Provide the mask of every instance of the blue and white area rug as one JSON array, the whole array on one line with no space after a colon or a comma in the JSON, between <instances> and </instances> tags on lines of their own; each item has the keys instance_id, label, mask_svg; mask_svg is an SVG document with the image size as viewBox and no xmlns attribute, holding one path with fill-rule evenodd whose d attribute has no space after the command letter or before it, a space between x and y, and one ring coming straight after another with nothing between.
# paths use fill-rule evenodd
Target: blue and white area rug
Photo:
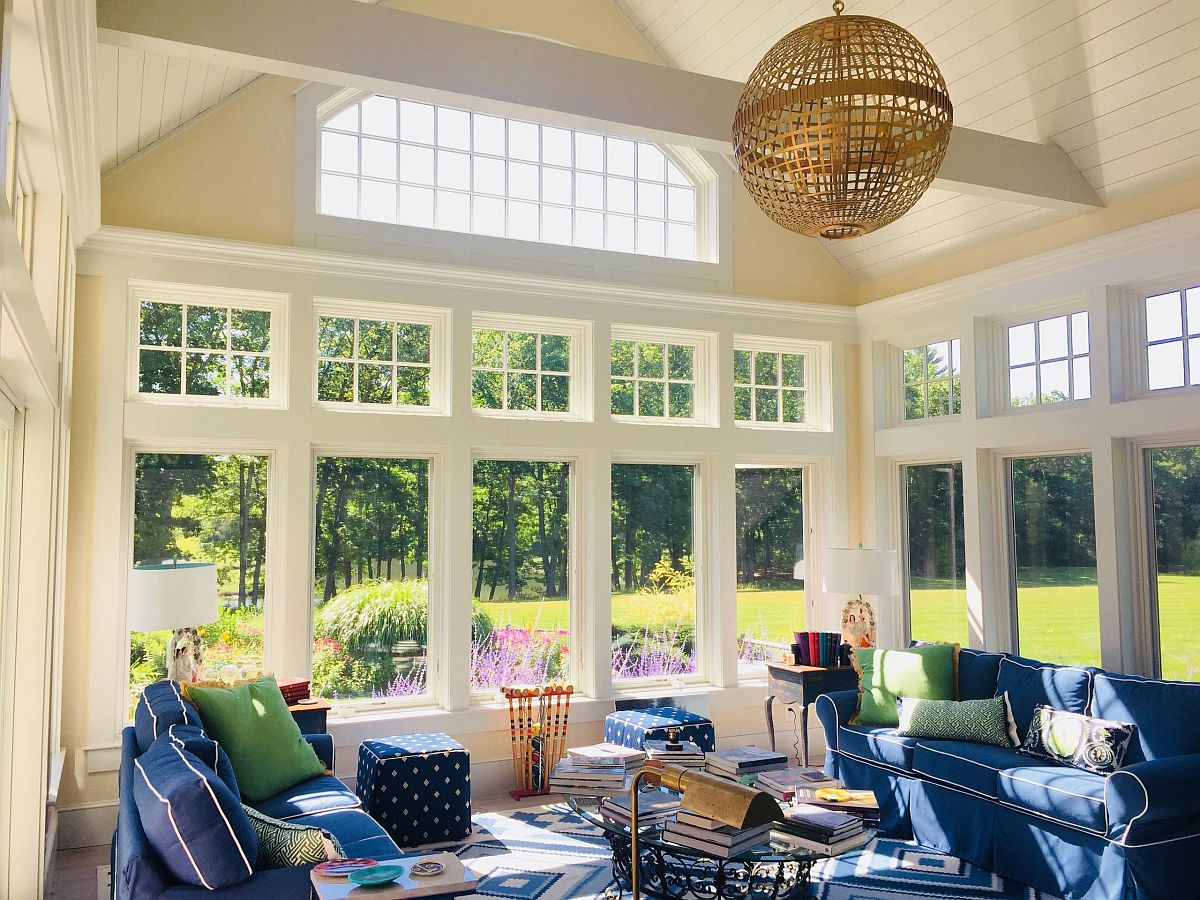
<instances>
[{"instance_id":1,"label":"blue and white area rug","mask_svg":"<svg viewBox=\"0 0 1200 900\"><path fill-rule=\"evenodd\" d=\"M585 822L563 804L475 816L473 835L453 850L480 880L479 895L498 900L596 900L611 881L610 851L598 828ZM896 898L931 898L935 900L1053 900L1057 899L1005 880L951 856L921 848L909 842L879 838L859 851L814 866L814 891L819 900L880 900Z\"/></svg>"}]
</instances>

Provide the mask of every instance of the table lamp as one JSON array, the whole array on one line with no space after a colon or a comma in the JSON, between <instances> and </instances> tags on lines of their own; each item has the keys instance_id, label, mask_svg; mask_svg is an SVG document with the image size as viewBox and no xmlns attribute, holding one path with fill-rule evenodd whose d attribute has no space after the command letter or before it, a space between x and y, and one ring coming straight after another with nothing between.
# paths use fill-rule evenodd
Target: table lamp
<instances>
[{"instance_id":1,"label":"table lamp","mask_svg":"<svg viewBox=\"0 0 1200 900\"><path fill-rule=\"evenodd\" d=\"M129 626L131 631L144 632L171 629L172 634L167 646L166 664L167 678L179 682L195 681L202 668L202 642L197 628L218 619L216 564L209 562L167 562L159 564L134 566L129 581Z\"/></svg>"},{"instance_id":2,"label":"table lamp","mask_svg":"<svg viewBox=\"0 0 1200 900\"><path fill-rule=\"evenodd\" d=\"M863 595L890 596L896 594L898 578L898 556L895 550L865 549L861 545L857 548L830 548L825 552L822 571L823 588L828 593L858 595L847 602L842 613L842 638L854 647L872 648L876 643L876 620L873 608Z\"/></svg>"},{"instance_id":3,"label":"table lamp","mask_svg":"<svg viewBox=\"0 0 1200 900\"><path fill-rule=\"evenodd\" d=\"M750 828L759 826L771 821L783 821L783 815L778 802L762 791L694 769L648 761L633 777L630 796L631 865L630 870L632 900L640 900L639 819L638 793L642 783L655 784L681 794L681 802L688 810L735 828Z\"/></svg>"}]
</instances>

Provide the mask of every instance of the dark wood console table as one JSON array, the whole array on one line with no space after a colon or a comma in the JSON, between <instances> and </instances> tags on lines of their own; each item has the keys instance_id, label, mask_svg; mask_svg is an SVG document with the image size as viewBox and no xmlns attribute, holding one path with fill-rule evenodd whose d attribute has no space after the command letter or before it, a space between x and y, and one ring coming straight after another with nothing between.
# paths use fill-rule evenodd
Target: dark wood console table
<instances>
[{"instance_id":1,"label":"dark wood console table","mask_svg":"<svg viewBox=\"0 0 1200 900\"><path fill-rule=\"evenodd\" d=\"M768 688L764 708L771 751L776 749L772 703L776 698L786 706L799 706L799 713L803 754L802 765L809 766L808 707L822 693L854 689L858 688L858 675L851 666L828 668L780 663L767 663L768 675Z\"/></svg>"}]
</instances>

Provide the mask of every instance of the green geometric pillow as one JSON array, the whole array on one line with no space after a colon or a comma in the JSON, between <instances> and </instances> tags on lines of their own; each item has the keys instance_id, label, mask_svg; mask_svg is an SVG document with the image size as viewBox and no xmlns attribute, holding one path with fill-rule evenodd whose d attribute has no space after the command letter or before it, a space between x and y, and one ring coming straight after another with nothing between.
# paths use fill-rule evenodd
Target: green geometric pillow
<instances>
[{"instance_id":1,"label":"green geometric pillow","mask_svg":"<svg viewBox=\"0 0 1200 900\"><path fill-rule=\"evenodd\" d=\"M1016 746L1016 728L1012 721L1006 693L1002 697L961 701L900 698L898 734L927 739L964 741L1011 748Z\"/></svg>"},{"instance_id":2,"label":"green geometric pillow","mask_svg":"<svg viewBox=\"0 0 1200 900\"><path fill-rule=\"evenodd\" d=\"M1134 736L1135 725L1085 716L1042 705L1035 707L1028 732L1018 753L1063 764L1100 775L1108 775L1121 768L1127 750Z\"/></svg>"},{"instance_id":3,"label":"green geometric pillow","mask_svg":"<svg viewBox=\"0 0 1200 900\"><path fill-rule=\"evenodd\" d=\"M279 820L264 815L251 807L243 805L259 840L258 869L282 868L343 858L345 852L333 834L323 829Z\"/></svg>"},{"instance_id":4,"label":"green geometric pillow","mask_svg":"<svg viewBox=\"0 0 1200 900\"><path fill-rule=\"evenodd\" d=\"M848 724L854 725L895 727L898 723L897 701L901 697L944 700L954 700L958 698L955 664L956 645L932 644L903 649L856 648L851 659L860 677L858 707Z\"/></svg>"}]
</instances>

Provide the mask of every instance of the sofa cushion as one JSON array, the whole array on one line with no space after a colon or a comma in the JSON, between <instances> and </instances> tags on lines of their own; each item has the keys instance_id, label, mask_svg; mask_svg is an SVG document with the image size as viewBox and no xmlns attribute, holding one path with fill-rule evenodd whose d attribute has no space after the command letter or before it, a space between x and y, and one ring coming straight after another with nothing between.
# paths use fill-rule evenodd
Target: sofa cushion
<instances>
[{"instance_id":1,"label":"sofa cushion","mask_svg":"<svg viewBox=\"0 0 1200 900\"><path fill-rule=\"evenodd\" d=\"M1166 757L1200 753L1200 730L1195 723L1200 720L1200 683L1156 680L1129 675L1098 672L1095 677L1091 714L1103 718L1133 723L1136 727L1135 739L1131 742L1126 759L1127 764Z\"/></svg>"},{"instance_id":2,"label":"sofa cushion","mask_svg":"<svg viewBox=\"0 0 1200 900\"><path fill-rule=\"evenodd\" d=\"M1042 815L1062 824L1080 828L1099 834L1105 833L1107 825L1106 819L1105 790L1107 779L1103 776L1064 766L1022 766L1008 769L999 773L998 796L1001 801Z\"/></svg>"},{"instance_id":3,"label":"sofa cushion","mask_svg":"<svg viewBox=\"0 0 1200 900\"><path fill-rule=\"evenodd\" d=\"M198 758L216 773L240 802L241 796L233 769L227 754L222 751L219 745L205 734L199 725L171 725L165 738Z\"/></svg>"},{"instance_id":4,"label":"sofa cushion","mask_svg":"<svg viewBox=\"0 0 1200 900\"><path fill-rule=\"evenodd\" d=\"M980 743L1003 747L1014 747L1014 729L1006 695L1002 697L960 701L901 698L900 703L898 734L928 739Z\"/></svg>"},{"instance_id":5,"label":"sofa cushion","mask_svg":"<svg viewBox=\"0 0 1200 900\"><path fill-rule=\"evenodd\" d=\"M996 690L999 666L1005 655L964 647L959 650L958 663L959 699L965 700L990 698L998 694Z\"/></svg>"},{"instance_id":6,"label":"sofa cushion","mask_svg":"<svg viewBox=\"0 0 1200 900\"><path fill-rule=\"evenodd\" d=\"M350 858L368 858L383 859L401 855L398 847L388 834L370 815L359 809L345 809L320 812L293 819L293 823L318 827L327 831L337 839L345 855Z\"/></svg>"},{"instance_id":7,"label":"sofa cushion","mask_svg":"<svg viewBox=\"0 0 1200 900\"><path fill-rule=\"evenodd\" d=\"M838 750L866 760L880 762L892 767L908 772L912 772L913 753L920 739L901 736L892 728L861 726L841 726L838 735Z\"/></svg>"},{"instance_id":8,"label":"sofa cushion","mask_svg":"<svg viewBox=\"0 0 1200 900\"><path fill-rule=\"evenodd\" d=\"M1058 764L1063 764L1101 775L1108 775L1121 768L1136 729L1132 724L1078 714L1039 705L1035 710L1030 726L1020 750L1021 754Z\"/></svg>"},{"instance_id":9,"label":"sofa cushion","mask_svg":"<svg viewBox=\"0 0 1200 900\"><path fill-rule=\"evenodd\" d=\"M260 870L319 863L346 857L337 839L328 830L310 825L289 822L266 816L249 806L244 807L259 840L259 857L257 866Z\"/></svg>"},{"instance_id":10,"label":"sofa cushion","mask_svg":"<svg viewBox=\"0 0 1200 900\"><path fill-rule=\"evenodd\" d=\"M913 753L912 771L929 778L960 787L993 799L997 797L997 776L1000 771L1027 763L1014 749L960 741L934 741L922 740Z\"/></svg>"},{"instance_id":11,"label":"sofa cushion","mask_svg":"<svg viewBox=\"0 0 1200 900\"><path fill-rule=\"evenodd\" d=\"M1090 699L1092 676L1096 670L1080 667L1060 666L1017 657L1006 657L1000 661L995 694L999 696L1007 692L1019 736L1023 740L1027 732L1036 706L1045 705L1071 712L1085 713Z\"/></svg>"},{"instance_id":12,"label":"sofa cushion","mask_svg":"<svg viewBox=\"0 0 1200 900\"><path fill-rule=\"evenodd\" d=\"M260 813L281 820L290 820L303 815L330 810L357 809L361 804L360 799L337 778L331 775L322 775L301 782L253 805Z\"/></svg>"},{"instance_id":13,"label":"sofa cushion","mask_svg":"<svg viewBox=\"0 0 1200 900\"><path fill-rule=\"evenodd\" d=\"M851 725L894 726L898 724L897 699L902 696L926 699L957 700L957 684L955 678L955 661L958 645L926 644L905 649L856 648L851 657L860 678L858 709L850 721Z\"/></svg>"},{"instance_id":14,"label":"sofa cushion","mask_svg":"<svg viewBox=\"0 0 1200 900\"><path fill-rule=\"evenodd\" d=\"M180 881L214 890L238 884L252 876L258 852L257 837L241 804L216 774L197 758L170 740L158 740L135 761L134 798L140 819L148 840L172 875Z\"/></svg>"},{"instance_id":15,"label":"sofa cushion","mask_svg":"<svg viewBox=\"0 0 1200 900\"><path fill-rule=\"evenodd\" d=\"M195 707L183 698L179 684L169 680L162 680L146 686L140 694L134 710L134 725L139 751L144 754L156 739L165 735L172 725L201 725L201 718Z\"/></svg>"}]
</instances>

